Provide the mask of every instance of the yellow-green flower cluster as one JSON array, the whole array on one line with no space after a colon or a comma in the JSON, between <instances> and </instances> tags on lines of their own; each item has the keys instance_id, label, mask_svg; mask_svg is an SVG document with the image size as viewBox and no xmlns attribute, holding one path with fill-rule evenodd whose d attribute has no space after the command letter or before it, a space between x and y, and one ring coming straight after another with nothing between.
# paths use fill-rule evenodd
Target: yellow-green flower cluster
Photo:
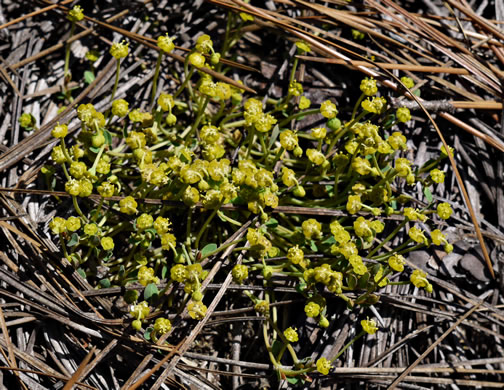
<instances>
[{"instance_id":1,"label":"yellow-green flower cluster","mask_svg":"<svg viewBox=\"0 0 504 390\"><path fill-rule=\"evenodd\" d=\"M245 91L207 75L199 68L207 66L217 72L220 58L209 35L200 35L186 60L184 81L174 90L161 91L157 100L152 95L151 110L141 109L123 99L112 100L110 112L99 113L92 104L80 104L77 110L81 128L75 142L69 137L67 124L58 124L51 133L60 140L50 155L60 169L57 177L62 177L77 213L67 219L55 217L48 226L66 248L65 256L95 278L95 266L106 265L110 271L100 283L124 286L139 282L146 300L138 303L139 289L126 295L135 330L151 327L153 340L171 331L172 323L164 317L148 320L151 308L159 309L200 320L206 317L207 309L203 301L207 277L216 257L224 254L234 283L274 285L279 277L295 280L297 290L303 293L305 314L322 327L329 327L329 308L319 292L325 290L344 300L349 307L376 303L379 289L390 283L391 274L404 272L407 263L403 255L416 246L443 245L446 252L453 250L443 233L432 225L437 218L448 219L453 211L447 203L416 209L411 197L400 193L405 183L427 186L444 181L444 173L431 162L418 168L402 153L408 149L403 123L412 119L408 109L402 107L395 112L396 122L385 98L378 96L376 80L365 78L360 85L361 95L352 111L339 116L336 101L324 100L318 109L306 110L312 105L293 73L285 97L275 100L252 96L243 98ZM260 299L252 288L246 292L258 314L268 318L274 297L267 288ZM286 352L301 336L293 326L281 331L275 323ZM409 281L414 285L429 292L433 289L422 270L414 270ZM307 114L328 120L305 130L295 122ZM173 39L167 35L158 37L159 57L174 50ZM128 55L128 44L115 43L110 52L118 60ZM322 357L315 365L319 373L328 374L333 362ZM408 230L406 241L394 247L390 242L397 237L398 226ZM365 333L374 334L378 328L375 320L361 321ZM248 221L247 230L231 244L225 241ZM309 52L307 44L297 41L298 52ZM159 292L161 278L167 279L167 288ZM94 193L93 202L80 200ZM43 173L50 179L51 171L46 168ZM160 308L165 300L171 304Z\"/></svg>"}]
</instances>

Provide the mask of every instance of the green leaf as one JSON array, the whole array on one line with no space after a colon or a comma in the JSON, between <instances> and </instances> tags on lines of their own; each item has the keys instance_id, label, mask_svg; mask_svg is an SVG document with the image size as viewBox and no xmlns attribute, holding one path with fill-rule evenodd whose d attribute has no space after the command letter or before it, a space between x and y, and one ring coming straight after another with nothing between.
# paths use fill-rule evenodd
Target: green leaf
<instances>
[{"instance_id":1,"label":"green leaf","mask_svg":"<svg viewBox=\"0 0 504 390\"><path fill-rule=\"evenodd\" d=\"M157 295L158 293L158 289L155 283L151 283L147 285L144 291L144 299L146 300L150 299L153 295Z\"/></svg>"},{"instance_id":2,"label":"green leaf","mask_svg":"<svg viewBox=\"0 0 504 390\"><path fill-rule=\"evenodd\" d=\"M423 192L428 202L431 203L433 201L433 197L431 192L429 188L428 187L424 187L424 191Z\"/></svg>"},{"instance_id":3,"label":"green leaf","mask_svg":"<svg viewBox=\"0 0 504 390\"><path fill-rule=\"evenodd\" d=\"M85 272L82 268L78 268L77 271L80 276L85 279L86 279L87 276Z\"/></svg>"},{"instance_id":4,"label":"green leaf","mask_svg":"<svg viewBox=\"0 0 504 390\"><path fill-rule=\"evenodd\" d=\"M151 338L151 333L153 332L154 328L152 327L148 327L144 333L144 337L146 340L150 340Z\"/></svg>"},{"instance_id":5,"label":"green leaf","mask_svg":"<svg viewBox=\"0 0 504 390\"><path fill-rule=\"evenodd\" d=\"M273 341L272 348L272 352L274 356L278 356L283 346L283 343L279 340L277 339Z\"/></svg>"},{"instance_id":6,"label":"green leaf","mask_svg":"<svg viewBox=\"0 0 504 390\"><path fill-rule=\"evenodd\" d=\"M277 227L279 223L278 222L275 218L271 218L264 224L267 226L271 228L275 228Z\"/></svg>"},{"instance_id":7,"label":"green leaf","mask_svg":"<svg viewBox=\"0 0 504 390\"><path fill-rule=\"evenodd\" d=\"M99 153L100 149L100 148L95 147L91 146L88 148L94 153Z\"/></svg>"},{"instance_id":8,"label":"green leaf","mask_svg":"<svg viewBox=\"0 0 504 390\"><path fill-rule=\"evenodd\" d=\"M111 283L109 279L107 278L100 280L99 283L102 288L109 288L111 285Z\"/></svg>"},{"instance_id":9,"label":"green leaf","mask_svg":"<svg viewBox=\"0 0 504 390\"><path fill-rule=\"evenodd\" d=\"M112 144L112 136L110 132L104 129L103 132L105 139L107 144L110 145Z\"/></svg>"},{"instance_id":10,"label":"green leaf","mask_svg":"<svg viewBox=\"0 0 504 390\"><path fill-rule=\"evenodd\" d=\"M202 258L213 252L218 248L217 244L213 243L209 244L207 244L201 251L201 256Z\"/></svg>"},{"instance_id":11,"label":"green leaf","mask_svg":"<svg viewBox=\"0 0 504 390\"><path fill-rule=\"evenodd\" d=\"M390 126L395 122L396 118L394 114L392 114L387 116L383 124L384 127L386 128Z\"/></svg>"},{"instance_id":12,"label":"green leaf","mask_svg":"<svg viewBox=\"0 0 504 390\"><path fill-rule=\"evenodd\" d=\"M71 237L70 241L67 244L68 247L72 247L78 244L79 242L79 238L78 234L74 232Z\"/></svg>"},{"instance_id":13,"label":"green leaf","mask_svg":"<svg viewBox=\"0 0 504 390\"><path fill-rule=\"evenodd\" d=\"M103 214L96 209L94 209L90 211L90 215L92 219L96 221L97 220L101 218Z\"/></svg>"},{"instance_id":14,"label":"green leaf","mask_svg":"<svg viewBox=\"0 0 504 390\"><path fill-rule=\"evenodd\" d=\"M89 71L85 71L84 74L84 79L87 84L91 84L95 79L93 72Z\"/></svg>"},{"instance_id":15,"label":"green leaf","mask_svg":"<svg viewBox=\"0 0 504 390\"><path fill-rule=\"evenodd\" d=\"M164 265L162 269L161 275L162 279L165 279L168 271L168 266L166 265Z\"/></svg>"},{"instance_id":16,"label":"green leaf","mask_svg":"<svg viewBox=\"0 0 504 390\"><path fill-rule=\"evenodd\" d=\"M280 132L278 124L273 128L272 134L271 132L269 143L268 145L268 149L269 151L277 139Z\"/></svg>"},{"instance_id":17,"label":"green leaf","mask_svg":"<svg viewBox=\"0 0 504 390\"><path fill-rule=\"evenodd\" d=\"M300 380L300 378L296 377L292 377L286 376L286 378L287 382L294 385L298 384L298 383Z\"/></svg>"},{"instance_id":18,"label":"green leaf","mask_svg":"<svg viewBox=\"0 0 504 390\"><path fill-rule=\"evenodd\" d=\"M358 283L358 287L362 289L364 289L367 287L370 276L369 272L367 272L359 278Z\"/></svg>"},{"instance_id":19,"label":"green leaf","mask_svg":"<svg viewBox=\"0 0 504 390\"><path fill-rule=\"evenodd\" d=\"M330 236L330 237L323 241L322 240L322 244L331 245L336 243L336 241L334 237L335 236Z\"/></svg>"},{"instance_id":20,"label":"green leaf","mask_svg":"<svg viewBox=\"0 0 504 390\"><path fill-rule=\"evenodd\" d=\"M355 275L353 274L349 274L347 278L347 284L350 289L350 290L354 290L357 284L357 279Z\"/></svg>"},{"instance_id":21,"label":"green leaf","mask_svg":"<svg viewBox=\"0 0 504 390\"><path fill-rule=\"evenodd\" d=\"M311 240L310 243L310 249L314 252L318 252L318 248L315 242L316 241Z\"/></svg>"}]
</instances>

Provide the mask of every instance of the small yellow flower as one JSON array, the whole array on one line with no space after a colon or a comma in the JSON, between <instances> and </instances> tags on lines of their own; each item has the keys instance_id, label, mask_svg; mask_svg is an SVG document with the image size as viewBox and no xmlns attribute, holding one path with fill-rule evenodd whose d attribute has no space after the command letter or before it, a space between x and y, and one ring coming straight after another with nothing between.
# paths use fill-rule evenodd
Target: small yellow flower
<instances>
[{"instance_id":1,"label":"small yellow flower","mask_svg":"<svg viewBox=\"0 0 504 390\"><path fill-rule=\"evenodd\" d=\"M362 32L356 29L352 29L351 31L353 39L356 40L361 40L365 38L365 34Z\"/></svg>"},{"instance_id":2,"label":"small yellow flower","mask_svg":"<svg viewBox=\"0 0 504 390\"><path fill-rule=\"evenodd\" d=\"M66 227L70 232L74 232L80 229L81 225L81 221L80 218L71 216L73 217L69 217L67 221L66 222Z\"/></svg>"},{"instance_id":3,"label":"small yellow flower","mask_svg":"<svg viewBox=\"0 0 504 390\"><path fill-rule=\"evenodd\" d=\"M64 138L68 133L68 126L65 124L60 125L58 122L58 125L54 127L55 128L51 131L51 135L55 138Z\"/></svg>"},{"instance_id":4,"label":"small yellow flower","mask_svg":"<svg viewBox=\"0 0 504 390\"><path fill-rule=\"evenodd\" d=\"M94 50L88 50L85 55L85 58L92 63L96 62L99 58L100 57L100 53L98 51Z\"/></svg>"},{"instance_id":5,"label":"small yellow flower","mask_svg":"<svg viewBox=\"0 0 504 390\"><path fill-rule=\"evenodd\" d=\"M402 134L399 132L393 132L387 139L387 141L394 150L403 149L403 150L407 148L406 143L406 137Z\"/></svg>"},{"instance_id":6,"label":"small yellow flower","mask_svg":"<svg viewBox=\"0 0 504 390\"><path fill-rule=\"evenodd\" d=\"M144 230L149 228L152 227L154 221L152 216L146 213L144 213L138 217L136 223L137 228L140 230Z\"/></svg>"},{"instance_id":7,"label":"small yellow flower","mask_svg":"<svg viewBox=\"0 0 504 390\"><path fill-rule=\"evenodd\" d=\"M332 367L331 362L324 357L320 358L319 358L316 363L317 371L322 374L324 375L328 375Z\"/></svg>"},{"instance_id":8,"label":"small yellow flower","mask_svg":"<svg viewBox=\"0 0 504 390\"><path fill-rule=\"evenodd\" d=\"M172 110L175 104L174 101L173 96L170 94L165 93L161 93L157 101L158 105L160 106L163 111L167 112Z\"/></svg>"},{"instance_id":9,"label":"small yellow flower","mask_svg":"<svg viewBox=\"0 0 504 390\"><path fill-rule=\"evenodd\" d=\"M164 52L167 53L171 52L175 47L173 43L173 38L170 38L167 33L166 35L158 37L157 42L158 47Z\"/></svg>"},{"instance_id":10,"label":"small yellow flower","mask_svg":"<svg viewBox=\"0 0 504 390\"><path fill-rule=\"evenodd\" d=\"M198 320L202 320L204 317L207 311L207 307L200 301L191 301L187 306L187 308L188 312L191 317L192 318Z\"/></svg>"},{"instance_id":11,"label":"small yellow flower","mask_svg":"<svg viewBox=\"0 0 504 390\"><path fill-rule=\"evenodd\" d=\"M84 233L87 235L92 236L97 234L98 230L98 226L94 223L89 223L84 226Z\"/></svg>"},{"instance_id":12,"label":"small yellow flower","mask_svg":"<svg viewBox=\"0 0 504 390\"><path fill-rule=\"evenodd\" d=\"M49 227L54 234L60 234L66 231L66 221L64 218L58 217L54 217L52 221L49 223Z\"/></svg>"},{"instance_id":13,"label":"small yellow flower","mask_svg":"<svg viewBox=\"0 0 504 390\"><path fill-rule=\"evenodd\" d=\"M150 309L147 302L143 301L136 305L132 305L130 308L130 315L134 318L141 321L149 315Z\"/></svg>"},{"instance_id":14,"label":"small yellow flower","mask_svg":"<svg viewBox=\"0 0 504 390\"><path fill-rule=\"evenodd\" d=\"M119 203L120 209L121 212L126 214L129 215L133 215L137 213L137 205L138 205L134 198L130 196L124 197L126 198L121 199Z\"/></svg>"},{"instance_id":15,"label":"small yellow flower","mask_svg":"<svg viewBox=\"0 0 504 390\"><path fill-rule=\"evenodd\" d=\"M363 109L371 113L374 113L379 114L385 110L387 101L384 97L374 97L371 99L367 99L363 101L362 100L361 106Z\"/></svg>"},{"instance_id":16,"label":"small yellow flower","mask_svg":"<svg viewBox=\"0 0 504 390\"><path fill-rule=\"evenodd\" d=\"M300 54L306 53L311 51L310 45L304 41L296 41L295 44L297 47Z\"/></svg>"},{"instance_id":17,"label":"small yellow flower","mask_svg":"<svg viewBox=\"0 0 504 390\"><path fill-rule=\"evenodd\" d=\"M443 157L448 157L448 154L444 145L442 145L440 149L441 155ZM450 155L453 157L454 148L448 146Z\"/></svg>"},{"instance_id":18,"label":"small yellow flower","mask_svg":"<svg viewBox=\"0 0 504 390\"><path fill-rule=\"evenodd\" d=\"M405 123L412 119L411 118L410 110L408 108L404 107L401 107L396 110L396 116L398 121L404 123Z\"/></svg>"},{"instance_id":19,"label":"small yellow flower","mask_svg":"<svg viewBox=\"0 0 504 390\"><path fill-rule=\"evenodd\" d=\"M197 68L200 68L204 66L205 64L205 57L201 54L199 52L195 52L189 55L189 60L190 64Z\"/></svg>"},{"instance_id":20,"label":"small yellow flower","mask_svg":"<svg viewBox=\"0 0 504 390\"><path fill-rule=\"evenodd\" d=\"M286 339L291 343L296 342L299 340L299 337L296 329L291 327L289 327L283 332Z\"/></svg>"},{"instance_id":21,"label":"small yellow flower","mask_svg":"<svg viewBox=\"0 0 504 390\"><path fill-rule=\"evenodd\" d=\"M199 53L206 54L212 52L213 52L213 43L209 35L205 34L203 34L197 38L196 47L195 45L196 49Z\"/></svg>"},{"instance_id":22,"label":"small yellow flower","mask_svg":"<svg viewBox=\"0 0 504 390\"><path fill-rule=\"evenodd\" d=\"M360 86L360 90L367 96L371 96L375 95L378 91L376 80L372 78L364 78L361 82Z\"/></svg>"},{"instance_id":23,"label":"small yellow flower","mask_svg":"<svg viewBox=\"0 0 504 390\"><path fill-rule=\"evenodd\" d=\"M35 119L33 115L29 113L24 113L19 117L18 121L21 127L26 129L33 128L33 126L36 124Z\"/></svg>"},{"instance_id":24,"label":"small yellow flower","mask_svg":"<svg viewBox=\"0 0 504 390\"><path fill-rule=\"evenodd\" d=\"M170 269L170 273L171 279L177 282L184 282L188 278L189 274L186 268L183 264L176 264Z\"/></svg>"},{"instance_id":25,"label":"small yellow flower","mask_svg":"<svg viewBox=\"0 0 504 390\"><path fill-rule=\"evenodd\" d=\"M110 237L103 237L100 241L101 245L104 250L110 250L114 249L114 242L112 238Z\"/></svg>"},{"instance_id":26,"label":"small yellow flower","mask_svg":"<svg viewBox=\"0 0 504 390\"><path fill-rule=\"evenodd\" d=\"M403 256L399 254L394 254L388 259L388 263L390 267L394 270L398 272L402 272L404 269L405 260Z\"/></svg>"},{"instance_id":27,"label":"small yellow flower","mask_svg":"<svg viewBox=\"0 0 504 390\"><path fill-rule=\"evenodd\" d=\"M66 18L72 22L76 22L80 21L84 18L83 9L79 5L75 5L69 12Z\"/></svg>"},{"instance_id":28,"label":"small yellow flower","mask_svg":"<svg viewBox=\"0 0 504 390\"><path fill-rule=\"evenodd\" d=\"M319 239L322 234L321 230L322 226L321 225L316 219L311 218L307 220L306 220L302 223L302 227L303 233L306 239L310 240L311 239Z\"/></svg>"},{"instance_id":29,"label":"small yellow flower","mask_svg":"<svg viewBox=\"0 0 504 390\"><path fill-rule=\"evenodd\" d=\"M293 247L289 248L288 252L287 253L287 258L294 264L299 264L303 262L304 258L304 253L302 249L297 245Z\"/></svg>"},{"instance_id":30,"label":"small yellow flower","mask_svg":"<svg viewBox=\"0 0 504 390\"><path fill-rule=\"evenodd\" d=\"M119 117L124 117L128 113L129 107L128 102L123 99L119 99L112 102L112 114Z\"/></svg>"},{"instance_id":31,"label":"small yellow flower","mask_svg":"<svg viewBox=\"0 0 504 390\"><path fill-rule=\"evenodd\" d=\"M374 319L369 320L369 318L365 320L362 320L361 322L361 326L362 326L364 331L367 333L372 335L373 334L378 330L376 322Z\"/></svg>"},{"instance_id":32,"label":"small yellow flower","mask_svg":"<svg viewBox=\"0 0 504 390\"><path fill-rule=\"evenodd\" d=\"M170 320L165 318L159 317L161 318L157 318L154 324L154 330L157 334L162 335L169 332L171 330L172 326Z\"/></svg>"},{"instance_id":33,"label":"small yellow flower","mask_svg":"<svg viewBox=\"0 0 504 390\"><path fill-rule=\"evenodd\" d=\"M239 15L242 20L246 22L247 21L253 21L255 17L249 14L244 12L240 12Z\"/></svg>"},{"instance_id":34,"label":"small yellow flower","mask_svg":"<svg viewBox=\"0 0 504 390\"><path fill-rule=\"evenodd\" d=\"M409 237L413 240L418 243L423 243L427 244L427 239L424 234L424 232L420 229L414 226L415 227L410 228L410 229L408 232Z\"/></svg>"},{"instance_id":35,"label":"small yellow flower","mask_svg":"<svg viewBox=\"0 0 504 390\"><path fill-rule=\"evenodd\" d=\"M429 293L433 292L433 288L432 286L428 281L426 277L427 275L425 272L419 269L415 269L410 277L410 280L413 285L418 288L423 288Z\"/></svg>"},{"instance_id":36,"label":"small yellow flower","mask_svg":"<svg viewBox=\"0 0 504 390\"><path fill-rule=\"evenodd\" d=\"M238 264L233 267L232 274L232 276L235 282L239 284L242 284L244 280L248 277L248 267L242 264Z\"/></svg>"},{"instance_id":37,"label":"small yellow flower","mask_svg":"<svg viewBox=\"0 0 504 390\"><path fill-rule=\"evenodd\" d=\"M129 51L129 43L123 43L126 41L121 41L123 42L117 42L113 43L109 51L112 56L118 60L127 56Z\"/></svg>"},{"instance_id":38,"label":"small yellow flower","mask_svg":"<svg viewBox=\"0 0 504 390\"><path fill-rule=\"evenodd\" d=\"M410 77L404 76L400 79L405 86L410 89L414 87L415 83L414 82Z\"/></svg>"},{"instance_id":39,"label":"small yellow flower","mask_svg":"<svg viewBox=\"0 0 504 390\"><path fill-rule=\"evenodd\" d=\"M346 206L347 211L351 214L354 214L361 210L362 206L362 204L361 199L359 195L350 195L348 198Z\"/></svg>"},{"instance_id":40,"label":"small yellow flower","mask_svg":"<svg viewBox=\"0 0 504 390\"><path fill-rule=\"evenodd\" d=\"M328 119L331 119L337 116L338 112L336 105L329 100L326 100L321 104L320 111L323 116Z\"/></svg>"},{"instance_id":41,"label":"small yellow flower","mask_svg":"<svg viewBox=\"0 0 504 390\"><path fill-rule=\"evenodd\" d=\"M310 99L304 96L301 96L298 107L299 107L300 110L302 110L306 109L310 107L311 103Z\"/></svg>"},{"instance_id":42,"label":"small yellow flower","mask_svg":"<svg viewBox=\"0 0 504 390\"><path fill-rule=\"evenodd\" d=\"M308 157L309 160L314 164L319 166L324 164L326 161L324 154L322 153L316 149L307 149L306 153Z\"/></svg>"},{"instance_id":43,"label":"small yellow flower","mask_svg":"<svg viewBox=\"0 0 504 390\"><path fill-rule=\"evenodd\" d=\"M442 171L438 169L434 169L430 171L430 176L432 180L436 183L443 183L445 179L445 173Z\"/></svg>"},{"instance_id":44,"label":"small yellow flower","mask_svg":"<svg viewBox=\"0 0 504 390\"><path fill-rule=\"evenodd\" d=\"M289 151L290 151L294 150L297 145L298 147L298 136L293 131L289 130L285 130L280 133L280 143L283 148Z\"/></svg>"},{"instance_id":45,"label":"small yellow flower","mask_svg":"<svg viewBox=\"0 0 504 390\"><path fill-rule=\"evenodd\" d=\"M320 139L324 139L326 136L327 132L326 128L322 127L320 127L312 129L311 133L313 137L320 140Z\"/></svg>"},{"instance_id":46,"label":"small yellow flower","mask_svg":"<svg viewBox=\"0 0 504 390\"><path fill-rule=\"evenodd\" d=\"M150 267L144 265L139 268L137 277L140 284L144 286L146 286L151 283L155 284L159 283L159 278L154 275L154 269Z\"/></svg>"},{"instance_id":47,"label":"small yellow flower","mask_svg":"<svg viewBox=\"0 0 504 390\"><path fill-rule=\"evenodd\" d=\"M305 305L304 310L307 316L310 317L314 318L318 316L320 314L321 308L317 303L313 302L309 302L309 303Z\"/></svg>"},{"instance_id":48,"label":"small yellow flower","mask_svg":"<svg viewBox=\"0 0 504 390\"><path fill-rule=\"evenodd\" d=\"M439 216L441 218L446 220L447 219L452 215L453 211L449 203L440 203L437 207L437 213Z\"/></svg>"}]
</instances>

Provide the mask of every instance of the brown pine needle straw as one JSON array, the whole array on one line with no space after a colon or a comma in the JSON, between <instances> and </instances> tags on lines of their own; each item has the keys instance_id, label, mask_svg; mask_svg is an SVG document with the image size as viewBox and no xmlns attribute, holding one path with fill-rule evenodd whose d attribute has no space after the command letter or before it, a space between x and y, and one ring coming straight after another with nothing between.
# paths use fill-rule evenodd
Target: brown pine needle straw
<instances>
[{"instance_id":1,"label":"brown pine needle straw","mask_svg":"<svg viewBox=\"0 0 504 390\"><path fill-rule=\"evenodd\" d=\"M359 61L353 60L347 61L339 59L297 55L298 58L305 60L330 64L335 64L359 66L364 66L370 68L377 68L393 70L400 70L416 72L435 73L441 73L454 74L467 75L471 74L466 69L462 68L432 66L386 63L372 63L365 61Z\"/></svg>"}]
</instances>

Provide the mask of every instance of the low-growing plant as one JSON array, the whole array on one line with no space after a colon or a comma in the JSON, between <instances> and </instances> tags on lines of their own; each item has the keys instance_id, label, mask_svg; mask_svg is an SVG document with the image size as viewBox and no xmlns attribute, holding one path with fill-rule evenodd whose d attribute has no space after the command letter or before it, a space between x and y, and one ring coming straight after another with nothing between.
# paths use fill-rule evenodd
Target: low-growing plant
<instances>
[{"instance_id":1,"label":"low-growing plant","mask_svg":"<svg viewBox=\"0 0 504 390\"><path fill-rule=\"evenodd\" d=\"M174 49L172 38L163 35L157 40L160 50L152 92L153 110L143 111L124 99L113 100L109 111L99 113L92 104L82 104L76 109L82 128L74 144L67 136L67 124L58 124L51 133L60 140L51 155L54 164L61 169L65 191L72 197L75 215L68 218L54 217L49 228L59 239L64 256L90 282L98 287L137 286L123 297L130 304L131 326L136 330L147 329L150 340L168 339L174 328L167 317L186 311L196 322L206 317L205 280L218 255L227 250L226 264L235 282L245 286L253 280L271 288L279 278L288 280L305 302L304 313L326 329L331 323L326 301L332 297L344 300L349 308L376 304L379 300L378 291L388 285L410 283L431 293L432 286L421 269L412 270L409 278L400 276L406 272L404 254L429 245L442 245L447 253L453 249L439 229L434 229L436 218L448 219L452 212L449 203L434 203L429 188L444 181L444 173L436 167L447 151L419 168L406 158L407 140L400 127L412 119L408 108L391 109L372 78L361 80L361 93L353 109L341 113L335 101L311 102L295 77L299 59L293 59L286 96L277 100L245 95L244 90L213 78L200 70L207 67L224 74L222 62L235 42L230 23L219 53L208 35L201 35L188 55L176 91L156 91L162 58ZM271 361L282 377L303 377L314 370L326 375L339 355L355 340L378 329L375 319L362 320L359 334L332 359L322 358L314 362L298 357L292 345L300 339L294 326L282 329L273 291L267 287L262 293L243 290L263 318L263 338ZM115 96L121 60L128 52L127 43L113 44L110 54L117 59L117 77L110 98ZM400 190L415 185L423 188L427 203L418 202ZM323 123L306 131L295 130L300 120L316 115ZM298 54L311 51L305 42L296 42ZM44 171L52 174L54 167L46 167ZM395 246L396 237L405 238ZM234 240L227 239L238 232Z\"/></svg>"}]
</instances>

